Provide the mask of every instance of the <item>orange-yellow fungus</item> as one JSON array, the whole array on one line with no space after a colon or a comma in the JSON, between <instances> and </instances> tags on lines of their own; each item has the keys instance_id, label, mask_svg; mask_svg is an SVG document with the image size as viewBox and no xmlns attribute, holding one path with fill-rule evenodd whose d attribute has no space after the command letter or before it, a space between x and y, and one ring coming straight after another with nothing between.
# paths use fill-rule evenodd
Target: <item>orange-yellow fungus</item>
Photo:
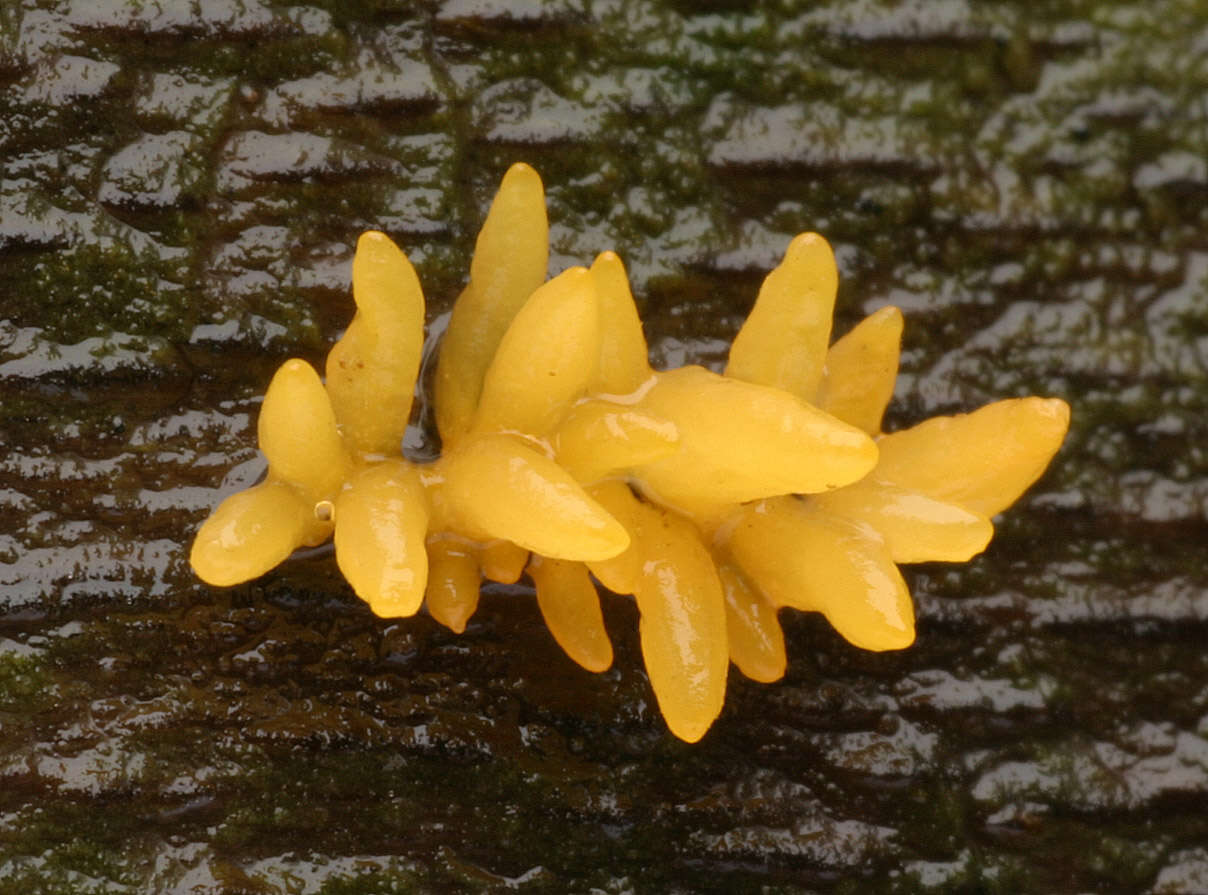
<instances>
[{"instance_id":1,"label":"orange-yellow fungus","mask_svg":"<svg viewBox=\"0 0 1208 895\"><path fill-rule=\"evenodd\" d=\"M899 360L903 318L896 307L880 308L828 349L829 323L837 283L833 255L821 236L806 233L792 241L782 263L766 278L750 316L733 344L726 375L785 390L878 439L876 464L859 480L797 499L780 497L744 507L717 524L718 536L759 589L773 604L822 611L848 641L871 650L909 646L914 636L913 604L894 563L966 560L983 550L994 533L989 517L1013 502L1044 470L1064 438L1069 420L1068 405L1058 399L1029 398L997 402L968 415L929 420L909 430L881 436L881 420L892 393ZM811 576L801 557L813 557L819 565ZM824 601L821 581L834 599Z\"/></svg>"},{"instance_id":2,"label":"orange-yellow fungus","mask_svg":"<svg viewBox=\"0 0 1208 895\"><path fill-rule=\"evenodd\" d=\"M987 516L996 515L1016 500L1041 475L1063 440L1069 425L1070 407L1062 400L1031 397L1005 400L989 404L969 414L933 418L911 428L885 436L881 441L883 454L877 472L879 478Z\"/></svg>"},{"instance_id":3,"label":"orange-yellow fungus","mask_svg":"<svg viewBox=\"0 0 1208 895\"><path fill-rule=\"evenodd\" d=\"M732 344L726 376L774 387L811 401L823 375L838 283L838 274L833 252L825 239L815 233L802 233L792 240L781 263L764 280L754 307Z\"/></svg>"},{"instance_id":4,"label":"orange-yellow fungus","mask_svg":"<svg viewBox=\"0 0 1208 895\"><path fill-rule=\"evenodd\" d=\"M270 476L293 484L315 501L331 498L346 475L348 462L328 396L316 372L306 361L294 359L284 363L274 376L265 395L258 424L259 442L268 462Z\"/></svg>"},{"instance_id":5,"label":"orange-yellow fungus","mask_svg":"<svg viewBox=\"0 0 1208 895\"><path fill-rule=\"evenodd\" d=\"M620 594L633 594L640 572L641 556L630 537L629 547L615 556L585 563L591 572L607 589ZM636 530L639 525L637 514L640 510L641 505L627 485L617 479L599 483L589 488L589 492L628 532Z\"/></svg>"},{"instance_id":6,"label":"orange-yellow fungus","mask_svg":"<svg viewBox=\"0 0 1208 895\"><path fill-rule=\"evenodd\" d=\"M501 341L483 380L480 402L471 432L514 431L537 437L544 436L562 419L573 401L582 395L596 369L599 350L599 316L593 279L586 269L578 267L566 271L537 289L516 315Z\"/></svg>"},{"instance_id":7,"label":"orange-yellow fungus","mask_svg":"<svg viewBox=\"0 0 1208 895\"><path fill-rule=\"evenodd\" d=\"M679 433L675 424L632 407L598 399L581 402L570 410L557 432L554 440L557 462L580 482L592 482L605 478L615 473L673 455L678 451Z\"/></svg>"},{"instance_id":8,"label":"orange-yellow fungus","mask_svg":"<svg viewBox=\"0 0 1208 895\"><path fill-rule=\"evenodd\" d=\"M781 678L785 672L787 661L783 632L776 615L776 609L752 587L744 574L731 563L720 563L718 569L725 599L728 646L731 660L746 677L762 682L772 682Z\"/></svg>"},{"instance_id":9,"label":"orange-yellow fungus","mask_svg":"<svg viewBox=\"0 0 1208 895\"><path fill-rule=\"evenodd\" d=\"M476 540L507 539L530 551L555 558L584 560L605 559L626 549L630 539L624 529L564 470L550 458L509 435L491 435L474 438L440 461L446 478L441 492L450 527Z\"/></svg>"},{"instance_id":10,"label":"orange-yellow fungus","mask_svg":"<svg viewBox=\"0 0 1208 895\"><path fill-rule=\"evenodd\" d=\"M628 529L632 542L625 554L590 567L620 593L633 593L640 613L640 635L644 660L659 707L672 733L690 743L702 737L722 708L729 655L726 634L725 597L713 558L690 521L637 499L623 485L615 484L597 492L601 500Z\"/></svg>"},{"instance_id":11,"label":"orange-yellow fungus","mask_svg":"<svg viewBox=\"0 0 1208 895\"><path fill-rule=\"evenodd\" d=\"M721 710L724 700L728 661L724 596L712 557L692 525L665 512L650 515L642 524L644 562L634 595L640 614L640 636L643 655L654 693L670 730L685 741L694 742L702 737Z\"/></svg>"},{"instance_id":12,"label":"orange-yellow fungus","mask_svg":"<svg viewBox=\"0 0 1208 895\"><path fill-rule=\"evenodd\" d=\"M898 370L903 323L902 311L889 305L871 314L830 347L826 354L826 365L817 396L817 406L828 413L874 436L880 433L881 421L893 393Z\"/></svg>"},{"instance_id":13,"label":"orange-yellow fungus","mask_svg":"<svg viewBox=\"0 0 1208 895\"><path fill-rule=\"evenodd\" d=\"M463 632L469 619L478 607L481 578L475 546L459 538L447 536L430 539L427 545L429 568L426 604L431 616L456 633Z\"/></svg>"},{"instance_id":14,"label":"orange-yellow fungus","mask_svg":"<svg viewBox=\"0 0 1208 895\"><path fill-rule=\"evenodd\" d=\"M489 580L504 584L515 584L522 577L529 560L529 551L507 540L493 540L482 546L479 553L479 560L483 576Z\"/></svg>"},{"instance_id":15,"label":"orange-yellow fungus","mask_svg":"<svg viewBox=\"0 0 1208 895\"><path fill-rule=\"evenodd\" d=\"M783 390L723 377L699 367L686 367L661 374L636 407L675 424L679 433L679 450L670 456L637 466L634 473L648 490L670 504L708 501L738 503L781 494L823 491L849 484L866 475L876 463L878 449L868 435L822 412Z\"/></svg>"},{"instance_id":16,"label":"orange-yellow fungus","mask_svg":"<svg viewBox=\"0 0 1208 895\"><path fill-rule=\"evenodd\" d=\"M589 671L600 672L611 666L613 658L612 646L605 629L597 591L584 563L534 556L528 566L528 574L533 581L539 606L547 626L558 643L573 660Z\"/></svg>"},{"instance_id":17,"label":"orange-yellow fungus","mask_svg":"<svg viewBox=\"0 0 1208 895\"><path fill-rule=\"evenodd\" d=\"M254 578L276 566L298 547L318 545L332 534L333 526L329 516L317 511L321 505L329 507L348 468L348 459L340 439L333 413L317 374L307 362L295 359L284 363L272 380L264 400L258 426L259 439L269 464L267 481L226 498L199 530L190 553L190 563L201 578L215 585L228 586Z\"/></svg>"},{"instance_id":18,"label":"orange-yellow fungus","mask_svg":"<svg viewBox=\"0 0 1208 895\"><path fill-rule=\"evenodd\" d=\"M390 343L402 335L396 323L401 318L422 326L422 297L397 280L411 267L385 236L369 234L358 243L369 259L354 266L359 315L329 356L328 369L342 370L325 387L310 364L294 358L278 369L265 395L258 424L258 440L268 462L267 482L227 499L199 531L189 559L198 575L214 585L230 585L254 578L282 562L297 546L318 544L335 534L337 562L357 594L382 616L414 615L421 603L428 568L423 545L428 516L427 501L415 470L402 458L380 459L383 452L398 453L404 424L381 421L389 409L409 409L418 363L419 340L404 337L402 366ZM382 413L372 414L366 387L382 390ZM350 366L364 377L343 375Z\"/></svg>"},{"instance_id":19,"label":"orange-yellow fungus","mask_svg":"<svg viewBox=\"0 0 1208 895\"><path fill-rule=\"evenodd\" d=\"M427 583L428 567L425 543L428 520L428 502L415 467L401 460L387 460L369 467L354 479L340 493L335 503L335 550L339 568L356 592L376 614L385 617L410 616L419 610Z\"/></svg>"},{"instance_id":20,"label":"orange-yellow fungus","mask_svg":"<svg viewBox=\"0 0 1208 895\"><path fill-rule=\"evenodd\" d=\"M293 487L283 482L270 480L227 497L205 521L194 540L190 556L191 565L200 577L214 585L229 586L258 577L285 560L293 551L307 542L307 532L311 526L306 502Z\"/></svg>"},{"instance_id":21,"label":"orange-yellow fungus","mask_svg":"<svg viewBox=\"0 0 1208 895\"><path fill-rule=\"evenodd\" d=\"M470 427L480 398L484 376L513 317L546 278L548 262L548 230L543 185L534 168L519 162L507 170L476 243L468 284L456 301L440 350L435 385L436 415L440 434L446 446L454 444Z\"/></svg>"},{"instance_id":22,"label":"orange-yellow fungus","mask_svg":"<svg viewBox=\"0 0 1208 895\"><path fill-rule=\"evenodd\" d=\"M686 741L700 740L721 711L729 662L754 681L775 681L786 672L786 650L777 610L820 611L846 640L868 650L903 649L915 638L914 609L898 563L967 560L985 548L993 533L992 520L1041 475L1067 433L1070 407L1057 398L1014 398L884 435L881 420L894 390L904 323L898 308L881 308L829 346L839 274L826 239L812 232L797 236L763 284L721 376L697 366L654 372L623 262L610 250L547 281L548 233L543 187L534 169L519 163L507 171L478 237L468 283L456 302L438 355L434 402L443 455L422 467L399 455L414 395L423 338L424 298L407 256L384 234L370 230L359 239L351 273L357 314L327 357L325 384L304 360L287 360L269 384L257 427L268 464L267 480L222 502L198 532L189 559L210 584L233 585L265 573L297 548L334 537L337 564L355 592L381 617L411 616L424 605L435 620L460 633L477 608L482 579L513 585L527 572L547 626L569 657L592 672L607 669L614 659L595 582L637 601L642 651L654 696L671 732Z\"/></svg>"},{"instance_id":23,"label":"orange-yellow fungus","mask_svg":"<svg viewBox=\"0 0 1208 895\"><path fill-rule=\"evenodd\" d=\"M738 564L774 605L821 612L844 637L860 648L878 651L903 648L913 642L915 632L913 610L908 590L881 538L870 527L817 511L795 497L780 497L743 507L728 536L728 546Z\"/></svg>"},{"instance_id":24,"label":"orange-yellow fungus","mask_svg":"<svg viewBox=\"0 0 1208 895\"><path fill-rule=\"evenodd\" d=\"M424 301L418 277L404 253L384 234L371 230L359 237L352 267L352 283L357 312L341 340L330 350L326 364L326 385L336 417L352 450L361 454L397 455L409 417L423 344Z\"/></svg>"},{"instance_id":25,"label":"orange-yellow fungus","mask_svg":"<svg viewBox=\"0 0 1208 895\"><path fill-rule=\"evenodd\" d=\"M854 521L866 521L882 536L895 563L909 563L935 561L964 562L983 551L993 534L993 526L987 517L951 503L944 502L881 480L874 476L869 476L853 485L833 492L812 496L811 504Z\"/></svg>"},{"instance_id":26,"label":"orange-yellow fungus","mask_svg":"<svg viewBox=\"0 0 1208 895\"><path fill-rule=\"evenodd\" d=\"M267 484L228 499L200 530L191 555L197 573L212 584L231 585L265 573L300 545L321 543L334 532L337 563L356 593L380 616L414 615L428 590L443 608L432 613L460 630L476 605L480 571L494 580L514 583L524 571L530 547L543 548L550 556L583 559L615 554L628 544L628 535L551 457L553 447L536 439L558 424L597 372L599 318L593 277L585 268L569 271L539 289L546 262L543 194L535 172L523 165L510 170L479 241L488 262L476 264L463 306L486 303L488 320L468 342L452 330L450 357L467 350L477 374L453 378L453 393L467 399L443 460L423 472L398 455L409 416L422 349L424 304L418 279L404 253L385 235L371 230L360 238L351 271L357 315L328 355L326 385L306 362L291 359L278 370L266 395L259 422L259 440L270 465ZM431 575L429 552L442 555L435 579Z\"/></svg>"},{"instance_id":27,"label":"orange-yellow fungus","mask_svg":"<svg viewBox=\"0 0 1208 895\"><path fill-rule=\"evenodd\" d=\"M624 266L618 255L611 251L605 251L596 258L590 269L597 296L600 319L600 344L597 371L590 385L591 394L626 395L639 389L651 376L647 346Z\"/></svg>"}]
</instances>

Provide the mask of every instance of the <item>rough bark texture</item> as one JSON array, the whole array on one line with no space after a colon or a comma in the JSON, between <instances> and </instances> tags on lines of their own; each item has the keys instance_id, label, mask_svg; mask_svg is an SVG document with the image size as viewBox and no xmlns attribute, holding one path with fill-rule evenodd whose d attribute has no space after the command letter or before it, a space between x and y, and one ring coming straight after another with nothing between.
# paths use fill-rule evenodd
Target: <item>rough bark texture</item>
<instances>
[{"instance_id":1,"label":"rough bark texture","mask_svg":"<svg viewBox=\"0 0 1208 895\"><path fill-rule=\"evenodd\" d=\"M1208 889L1208 575L1204 563L1208 389L1208 16L1201 2L833 2L824 4L591 0L316 1L307 6L261 0L17 0L0 4L0 890L19 892L648 892L1183 891ZM794 232L817 229L836 245L842 274L837 331L888 302L907 312L903 367L889 428L1021 393L1063 396L1074 406L1073 432L1047 477L1002 520L989 552L966 566L917 566L907 572L921 616L918 645L899 654L861 654L815 617L785 614L791 664L785 681L765 687L732 675L725 713L698 746L667 735L641 669L632 603L613 596L604 605L618 659L603 676L580 671L551 642L529 590L492 591L462 637L424 618L377 621L320 552L227 592L198 584L185 563L190 534L222 495L256 478L255 413L273 368L290 355L319 361L351 315L348 260L357 233L386 229L418 264L433 320L447 311L465 275L475 234L501 171L518 158L537 166L549 187L554 271L614 247L629 264L656 363L719 362L769 268Z\"/></svg>"}]
</instances>

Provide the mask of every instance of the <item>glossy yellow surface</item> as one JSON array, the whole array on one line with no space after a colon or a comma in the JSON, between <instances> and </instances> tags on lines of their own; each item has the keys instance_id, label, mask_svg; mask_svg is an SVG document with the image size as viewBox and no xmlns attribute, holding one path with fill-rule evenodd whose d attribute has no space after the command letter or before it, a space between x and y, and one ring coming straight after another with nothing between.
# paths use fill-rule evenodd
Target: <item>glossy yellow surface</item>
<instances>
[{"instance_id":1,"label":"glossy yellow surface","mask_svg":"<svg viewBox=\"0 0 1208 895\"><path fill-rule=\"evenodd\" d=\"M629 394L640 388L651 376L646 340L621 259L614 252L608 251L597 256L590 270L596 291L600 318L600 346L598 354L598 368L589 388L591 394L620 396Z\"/></svg>"},{"instance_id":2,"label":"glossy yellow surface","mask_svg":"<svg viewBox=\"0 0 1208 895\"><path fill-rule=\"evenodd\" d=\"M355 477L335 500L335 551L339 568L356 593L377 615L385 617L411 616L419 610L427 583L428 567L425 543L428 520L428 502L417 473L412 465L401 460L389 460L371 466Z\"/></svg>"},{"instance_id":3,"label":"glossy yellow surface","mask_svg":"<svg viewBox=\"0 0 1208 895\"><path fill-rule=\"evenodd\" d=\"M519 162L507 170L476 243L470 270L470 281L455 303L448 328L440 346L435 387L436 414L439 431L446 447L454 445L470 428L479 400L485 374L512 319L546 277L548 262L548 228L542 182L534 169Z\"/></svg>"},{"instance_id":4,"label":"glossy yellow surface","mask_svg":"<svg viewBox=\"0 0 1208 895\"><path fill-rule=\"evenodd\" d=\"M569 657L589 671L602 672L612 665L613 650L605 628L597 591L585 564L534 556L527 570L534 584L538 604L550 632Z\"/></svg>"},{"instance_id":5,"label":"glossy yellow surface","mask_svg":"<svg viewBox=\"0 0 1208 895\"><path fill-rule=\"evenodd\" d=\"M1041 475L1063 441L1069 425L1070 408L1063 400L1032 397L999 401L968 414L930 419L911 428L885 436L880 443L883 455L877 471L879 478L987 516L996 515L1016 500Z\"/></svg>"},{"instance_id":6,"label":"glossy yellow surface","mask_svg":"<svg viewBox=\"0 0 1208 895\"><path fill-rule=\"evenodd\" d=\"M529 560L529 551L509 541L503 540L493 540L481 546L479 553L479 561L483 576L487 579L504 584L513 584L521 579Z\"/></svg>"},{"instance_id":7,"label":"glossy yellow surface","mask_svg":"<svg viewBox=\"0 0 1208 895\"><path fill-rule=\"evenodd\" d=\"M898 308L890 306L874 312L832 345L826 354L826 368L819 386L816 403L819 408L845 422L873 435L880 434L882 417L893 394L898 370L903 323L902 314Z\"/></svg>"},{"instance_id":8,"label":"glossy yellow surface","mask_svg":"<svg viewBox=\"0 0 1208 895\"><path fill-rule=\"evenodd\" d=\"M550 458L507 434L476 437L440 461L445 479L442 494L450 527L477 541L504 538L528 550L553 558L585 560L604 559L618 554L629 545L629 535L573 478Z\"/></svg>"},{"instance_id":9,"label":"glossy yellow surface","mask_svg":"<svg viewBox=\"0 0 1208 895\"><path fill-rule=\"evenodd\" d=\"M679 449L673 455L635 467L634 474L648 492L673 505L706 501L738 503L780 494L817 492L850 484L867 474L877 462L877 447L867 434L847 425L782 390L720 376L700 367L686 367L662 373L636 407L654 416L673 422L679 433Z\"/></svg>"},{"instance_id":10,"label":"glossy yellow surface","mask_svg":"<svg viewBox=\"0 0 1208 895\"><path fill-rule=\"evenodd\" d=\"M638 466L675 455L678 449L679 431L674 423L626 405L596 399L582 402L571 409L557 430L554 440L557 462L580 482L593 482Z\"/></svg>"},{"instance_id":11,"label":"glossy yellow surface","mask_svg":"<svg viewBox=\"0 0 1208 895\"><path fill-rule=\"evenodd\" d=\"M424 301L418 277L404 253L384 234L370 230L359 238L352 268L352 282L357 311L345 334L330 351L326 363L326 385L336 417L350 450L364 455L397 456L410 413L423 344Z\"/></svg>"},{"instance_id":12,"label":"glossy yellow surface","mask_svg":"<svg viewBox=\"0 0 1208 895\"><path fill-rule=\"evenodd\" d=\"M602 501L629 530L632 544L626 554L591 567L600 578L618 585L618 592L634 594L640 614L640 634L643 657L657 702L671 732L689 743L700 739L720 712L724 699L729 654L726 633L725 599L712 555L702 542L699 531L688 520L638 500L625 487L615 485L597 492Z\"/></svg>"},{"instance_id":13,"label":"glossy yellow surface","mask_svg":"<svg viewBox=\"0 0 1208 895\"><path fill-rule=\"evenodd\" d=\"M537 289L516 315L499 344L498 349L485 374L478 411L473 424L473 432L514 431L537 437L544 436L561 420L573 402L583 394L596 370L599 351L599 315L593 278L585 268L575 266Z\"/></svg>"},{"instance_id":14,"label":"glossy yellow surface","mask_svg":"<svg viewBox=\"0 0 1208 895\"><path fill-rule=\"evenodd\" d=\"M284 362L274 376L264 398L258 424L259 444L268 462L270 476L293 484L307 496L317 500L333 498L348 470L348 460L327 393L315 370L305 361L294 359Z\"/></svg>"},{"instance_id":15,"label":"glossy yellow surface","mask_svg":"<svg viewBox=\"0 0 1208 895\"><path fill-rule=\"evenodd\" d=\"M855 522L865 522L874 528L885 542L894 561L898 563L928 562L933 561L964 562L983 551L993 535L993 527L988 517L882 480L874 474L851 486L829 493L814 496L811 501L815 506Z\"/></svg>"},{"instance_id":16,"label":"glossy yellow surface","mask_svg":"<svg viewBox=\"0 0 1208 895\"><path fill-rule=\"evenodd\" d=\"M190 556L191 566L204 581L219 586L230 586L258 577L278 565L307 540L307 532L313 518L310 507L294 488L281 481L266 481L249 489L227 497L203 524L194 541Z\"/></svg>"},{"instance_id":17,"label":"glossy yellow surface","mask_svg":"<svg viewBox=\"0 0 1208 895\"><path fill-rule=\"evenodd\" d=\"M199 530L190 553L191 565L202 580L225 587L255 578L279 564L297 547L319 544L332 534L333 525L315 510L320 502L332 500L350 467L325 390L312 366L294 358L281 366L271 382L262 405L258 428L260 444L268 460L268 479L253 488L227 497Z\"/></svg>"},{"instance_id":18,"label":"glossy yellow surface","mask_svg":"<svg viewBox=\"0 0 1208 895\"><path fill-rule=\"evenodd\" d=\"M727 635L730 658L743 674L754 680L767 683L778 680L784 675L787 659L783 632L778 620L776 610L748 581L745 575L730 562L719 564L718 571L725 599Z\"/></svg>"},{"instance_id":19,"label":"glossy yellow surface","mask_svg":"<svg viewBox=\"0 0 1208 895\"><path fill-rule=\"evenodd\" d=\"M781 263L764 280L754 307L733 342L726 371L727 376L780 389L812 402L823 375L838 283L838 274L833 253L825 239L815 233L802 233L792 240Z\"/></svg>"},{"instance_id":20,"label":"glossy yellow surface","mask_svg":"<svg viewBox=\"0 0 1208 895\"><path fill-rule=\"evenodd\" d=\"M881 538L868 526L854 523L814 509L795 497L780 497L744 507L733 524L728 543L736 562L774 605L822 612L839 633L858 647L877 651L902 648L911 645L915 637L913 606L905 584Z\"/></svg>"},{"instance_id":21,"label":"glossy yellow surface","mask_svg":"<svg viewBox=\"0 0 1208 895\"><path fill-rule=\"evenodd\" d=\"M662 518L643 528L645 560L634 596L640 611L640 636L643 655L654 693L671 732L687 742L699 741L720 712L724 701L728 658L724 598L712 557L690 525L663 512Z\"/></svg>"},{"instance_id":22,"label":"glossy yellow surface","mask_svg":"<svg viewBox=\"0 0 1208 895\"><path fill-rule=\"evenodd\" d=\"M635 592L641 572L643 557L641 550L636 548L631 535L628 548L611 557L587 562L588 569L607 589L620 594L631 594ZM636 498L629 486L617 479L595 484L589 488L589 493L623 526L627 533L639 531L644 504Z\"/></svg>"},{"instance_id":23,"label":"glossy yellow surface","mask_svg":"<svg viewBox=\"0 0 1208 895\"><path fill-rule=\"evenodd\" d=\"M461 539L450 537L429 539L427 546L429 567L426 605L432 617L456 633L462 633L478 606L481 580L475 547Z\"/></svg>"},{"instance_id":24,"label":"glossy yellow surface","mask_svg":"<svg viewBox=\"0 0 1208 895\"><path fill-rule=\"evenodd\" d=\"M897 562L965 561L985 548L993 533L991 520L1040 476L1065 437L1070 408L1060 399L1016 398L884 435L881 421L894 389L903 329L900 310L882 307L828 348L838 275L831 247L818 234L801 234L765 280L721 377L698 366L654 372L623 263L612 251L546 281L548 227L540 178L521 163L508 170L479 235L468 284L456 302L438 357L435 412L444 451L436 462L419 467L400 456L422 351L424 301L418 278L404 253L384 234L370 230L359 239L351 273L357 314L327 357L325 384L304 360L286 361L268 386L258 423L258 439L269 464L266 481L223 500L198 533L189 558L202 579L230 586L265 573L298 548L334 537L337 564L355 593L380 617L409 616L425 606L435 620L461 633L477 608L482 579L515 585L527 571L548 628L569 656L588 670L602 671L614 661L594 581L636 599L642 650L654 697L672 733L686 741L700 740L721 711L729 662L755 681L774 681L785 673L787 658L778 609L818 611L853 645L872 650L902 649L915 639L914 610Z\"/></svg>"}]
</instances>

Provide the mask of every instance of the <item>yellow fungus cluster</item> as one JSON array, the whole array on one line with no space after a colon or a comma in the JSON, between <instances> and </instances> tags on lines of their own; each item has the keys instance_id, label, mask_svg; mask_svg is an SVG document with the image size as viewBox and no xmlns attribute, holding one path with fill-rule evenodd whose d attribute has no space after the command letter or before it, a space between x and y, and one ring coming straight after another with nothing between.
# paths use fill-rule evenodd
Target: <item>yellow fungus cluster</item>
<instances>
[{"instance_id":1,"label":"yellow fungus cluster","mask_svg":"<svg viewBox=\"0 0 1208 895\"><path fill-rule=\"evenodd\" d=\"M367 232L359 239L351 275L357 315L327 357L325 382L304 360L288 360L275 375L264 398L257 434L269 467L265 481L226 499L203 525L192 548L191 565L206 582L226 586L261 576L299 547L333 538L337 563L354 590L380 617L412 616L423 604L438 621L460 633L476 609L482 578L511 584L528 574L547 625L567 654L588 670L601 671L613 662L595 583L637 600L643 656L656 699L673 734L697 741L721 711L729 662L753 679L773 682L785 672L785 648L776 612L782 607L821 612L849 642L869 650L901 649L914 641L914 608L897 563L966 560L985 548L992 534L991 519L1040 476L1065 436L1070 410L1058 399L1026 398L996 402L967 415L936 418L903 431L883 435L880 422L897 374L902 318L897 308L882 308L830 345L837 272L830 246L818 234L801 234L765 281L721 376L698 366L654 372L622 262L612 251L546 281L548 229L542 183L532 168L518 163L507 172L477 241L468 283L454 307L435 371L435 406L443 453L434 463L417 465L400 455L422 353L424 302L418 278L403 252L381 232Z\"/></svg>"}]
</instances>

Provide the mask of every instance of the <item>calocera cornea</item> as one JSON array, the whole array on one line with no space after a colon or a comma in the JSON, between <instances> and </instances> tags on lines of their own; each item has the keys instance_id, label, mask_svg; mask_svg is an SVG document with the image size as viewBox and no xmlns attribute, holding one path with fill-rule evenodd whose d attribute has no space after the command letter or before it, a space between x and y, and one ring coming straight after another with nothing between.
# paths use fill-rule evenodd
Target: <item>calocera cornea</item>
<instances>
[{"instance_id":1,"label":"calocera cornea","mask_svg":"<svg viewBox=\"0 0 1208 895\"><path fill-rule=\"evenodd\" d=\"M965 560L984 549L993 532L991 520L1040 476L1065 437L1070 409L1059 399L1017 398L885 435L880 426L897 372L903 318L896 308L882 308L829 346L837 273L831 248L818 234L801 234L765 281L721 375L697 366L654 371L622 261L611 251L546 281L548 229L542 183L532 168L519 163L507 171L478 239L467 285L455 304L435 371L435 411L443 449L437 461L420 466L401 456L422 350L424 302L418 279L406 257L384 234L369 231L359 239L351 273L357 314L327 358L325 382L301 359L283 363L266 392L257 432L269 466L266 480L223 501L199 531L190 554L193 568L207 583L230 585L258 577L300 547L334 538L337 564L357 595L382 617L410 616L426 605L433 617L459 633L476 608L482 579L513 583L528 574L549 629L570 657L588 670L603 671L613 659L595 583L636 598L644 660L659 708L675 736L696 742L721 711L730 661L753 680L774 681L785 672L785 647L776 612L784 607L821 612L851 644L870 650L901 649L914 640L914 612L898 563Z\"/></svg>"}]
</instances>

